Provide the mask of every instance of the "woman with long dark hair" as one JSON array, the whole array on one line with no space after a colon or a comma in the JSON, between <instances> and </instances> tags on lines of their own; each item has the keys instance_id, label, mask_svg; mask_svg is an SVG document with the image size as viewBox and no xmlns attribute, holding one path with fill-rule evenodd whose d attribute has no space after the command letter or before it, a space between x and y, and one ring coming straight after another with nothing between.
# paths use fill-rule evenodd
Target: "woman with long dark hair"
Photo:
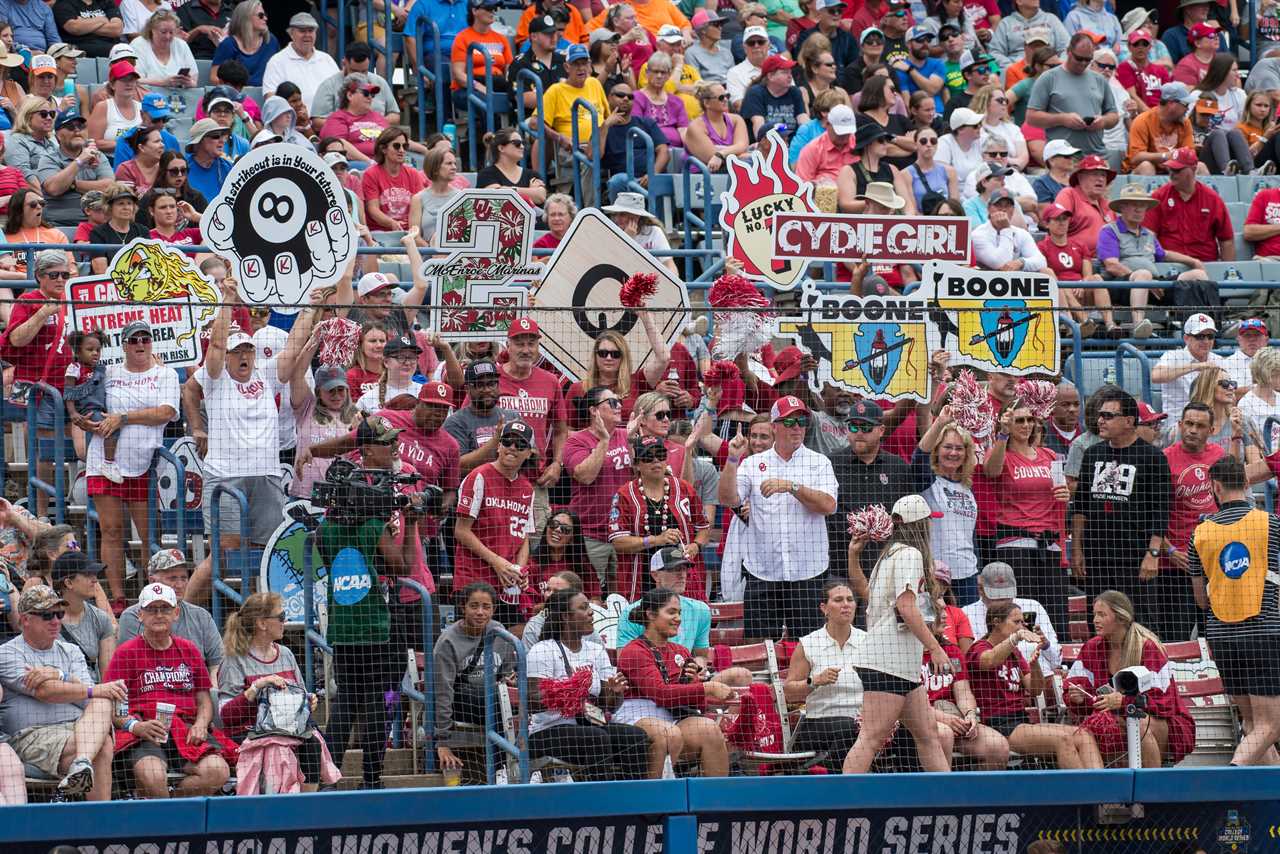
<instances>
[{"instance_id":1,"label":"woman with long dark hair","mask_svg":"<svg viewBox=\"0 0 1280 854\"><path fill-rule=\"evenodd\" d=\"M1021 610L1011 601L1003 601L988 607L986 619L987 634L971 646L965 656L965 664L983 723L1005 736L1011 749L1025 756L1054 757L1060 769L1103 768L1102 758L1093 735L1083 728L1060 724L1031 723L1026 710L1027 699L1045 691L1046 679L1039 665L1039 654L1049 644L1040 630L1032 631L1026 627ZM1029 661L1023 657L1017 646L1023 640L1037 645Z\"/></svg>"},{"instance_id":2,"label":"woman with long dark hair","mask_svg":"<svg viewBox=\"0 0 1280 854\"><path fill-rule=\"evenodd\" d=\"M572 510L562 509L551 514L537 544L532 547L528 568L531 586L538 590L553 576L564 571L571 571L583 579L583 592L592 600L600 600L602 596L599 579L591 567L579 518Z\"/></svg>"},{"instance_id":3,"label":"woman with long dark hair","mask_svg":"<svg viewBox=\"0 0 1280 854\"><path fill-rule=\"evenodd\" d=\"M529 747L531 758L553 757L578 768L587 768L596 778L643 779L649 767L649 736L638 726L609 721L607 715L621 704L627 692L627 680L610 662L605 648L588 637L593 632L593 614L588 597L578 590L559 590L552 594L545 605L546 620L539 640L528 653L527 662L529 706L533 712L529 728ZM583 702L574 705L562 697L565 687L557 683L576 678L583 669L591 674ZM548 701L553 683L557 689L557 702Z\"/></svg>"},{"instance_id":4,"label":"woman with long dark hair","mask_svg":"<svg viewBox=\"0 0 1280 854\"><path fill-rule=\"evenodd\" d=\"M149 213L152 198L156 194L165 190L172 190L176 201L189 204L195 211L202 213L208 204L206 198L188 183L189 166L180 152L166 150L161 154L155 181L140 201L138 219L145 226L154 228L154 222ZM179 230L192 226L194 221L183 217L178 224Z\"/></svg>"},{"instance_id":5,"label":"woman with long dark hair","mask_svg":"<svg viewBox=\"0 0 1280 854\"><path fill-rule=\"evenodd\" d=\"M712 704L722 704L733 696L733 688L716 681L697 682L693 675L701 669L688 649L670 641L679 631L681 616L680 597L668 588L654 588L645 594L632 610L631 619L644 627L644 634L624 647L618 657L618 667L627 680L627 697L613 718L616 722L634 724L650 737L649 776L656 779L661 776L665 762L698 761L705 777L728 776L728 746L720 727L702 713Z\"/></svg>"},{"instance_id":6,"label":"woman with long dark hair","mask_svg":"<svg viewBox=\"0 0 1280 854\"><path fill-rule=\"evenodd\" d=\"M46 202L41 192L28 188L22 188L12 194L4 229L5 238L7 243L34 243L65 244L69 241L64 233L46 221L44 215ZM17 262L14 269L21 273L27 273L26 256L24 252L15 255ZM78 270L73 253L67 251L66 258L70 271ZM5 298L7 289L0 290L0 299ZM6 297L12 300L12 292L8 292Z\"/></svg>"},{"instance_id":7,"label":"woman with long dark hair","mask_svg":"<svg viewBox=\"0 0 1280 854\"><path fill-rule=\"evenodd\" d=\"M1111 685L1114 674L1131 667L1144 667L1153 674L1153 687L1144 692L1147 716L1142 723L1141 736L1142 764L1144 768L1160 768L1166 758L1174 765L1195 748L1195 723L1179 694L1170 662L1157 637L1136 620L1132 603L1124 593L1108 589L1094 599L1093 610L1095 636L1086 641L1065 680L1066 698L1069 705L1086 716L1081 726L1093 734L1103 755L1110 758L1126 751L1125 724L1120 713L1127 699L1120 692L1102 690Z\"/></svg>"},{"instance_id":8,"label":"woman with long dark hair","mask_svg":"<svg viewBox=\"0 0 1280 854\"><path fill-rule=\"evenodd\" d=\"M926 687L922 682L920 664L925 651L930 652L930 671L936 675L953 672L950 660L927 624L937 612L930 530L933 513L921 495L907 495L893 505L893 531L872 572L867 603L868 635L852 659L864 689L862 726L857 739L843 762L844 773L866 773L890 736L895 723L901 721L914 737L920 763L926 771L950 771L940 742Z\"/></svg>"}]
</instances>

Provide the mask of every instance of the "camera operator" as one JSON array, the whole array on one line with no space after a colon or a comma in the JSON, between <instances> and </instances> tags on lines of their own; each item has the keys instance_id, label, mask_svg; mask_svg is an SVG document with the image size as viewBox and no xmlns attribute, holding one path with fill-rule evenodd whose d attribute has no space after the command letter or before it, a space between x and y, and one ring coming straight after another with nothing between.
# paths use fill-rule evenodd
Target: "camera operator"
<instances>
[{"instance_id":1,"label":"camera operator","mask_svg":"<svg viewBox=\"0 0 1280 854\"><path fill-rule=\"evenodd\" d=\"M426 503L410 502L400 511L392 480L375 479L374 471L394 472L400 430L375 414L359 421L355 439L363 467L351 473L349 483L337 483L345 466L331 465L325 484L317 490L318 503L329 504L317 535L318 548L329 571L326 639L333 647L333 673L338 687L326 734L330 751L339 768L353 728L358 729L363 767L362 789L380 788L386 740L386 692L396 689L403 666L399 640L411 633L411 610L397 608L395 630L387 585L392 578L411 574L419 549L415 548L416 536L404 536L402 532L415 530Z\"/></svg>"},{"instance_id":2,"label":"camera operator","mask_svg":"<svg viewBox=\"0 0 1280 854\"><path fill-rule=\"evenodd\" d=\"M529 536L533 529L533 483L522 471L533 454L534 431L526 422L516 420L504 425L499 435L496 460L479 465L464 479L459 492L455 530L455 590L477 581L487 582L499 591L499 600L495 605L494 619L509 628L521 622L518 606L523 588L528 584L526 565L529 554Z\"/></svg>"}]
</instances>

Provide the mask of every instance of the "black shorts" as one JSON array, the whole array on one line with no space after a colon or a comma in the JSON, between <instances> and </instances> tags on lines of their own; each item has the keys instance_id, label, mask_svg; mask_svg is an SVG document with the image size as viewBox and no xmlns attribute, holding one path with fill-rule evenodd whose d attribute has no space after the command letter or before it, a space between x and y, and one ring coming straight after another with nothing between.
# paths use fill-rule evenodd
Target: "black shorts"
<instances>
[{"instance_id":1,"label":"black shorts","mask_svg":"<svg viewBox=\"0 0 1280 854\"><path fill-rule=\"evenodd\" d=\"M162 759L170 772L182 772L188 760L184 759L178 751L174 737L171 732L169 739L160 745L147 740L139 740L125 752L125 760L130 768L143 758L154 757ZM217 751L221 751L222 745L211 736L206 740L210 747ZM218 754L208 753L205 756Z\"/></svg>"},{"instance_id":2,"label":"black shorts","mask_svg":"<svg viewBox=\"0 0 1280 854\"><path fill-rule=\"evenodd\" d=\"M1008 738L1017 727L1023 724L1030 724L1030 719L1025 711L1009 715L993 716L984 720L984 724L1000 733L1004 737Z\"/></svg>"},{"instance_id":3,"label":"black shorts","mask_svg":"<svg viewBox=\"0 0 1280 854\"><path fill-rule=\"evenodd\" d=\"M1226 694L1237 696L1280 696L1280 636L1257 635L1243 638L1227 637L1209 641L1213 660L1217 663Z\"/></svg>"},{"instance_id":4,"label":"black shorts","mask_svg":"<svg viewBox=\"0 0 1280 854\"><path fill-rule=\"evenodd\" d=\"M857 674L862 684L864 692L878 692L904 696L921 687L921 683L914 682L878 671L865 668L856 668Z\"/></svg>"}]
</instances>

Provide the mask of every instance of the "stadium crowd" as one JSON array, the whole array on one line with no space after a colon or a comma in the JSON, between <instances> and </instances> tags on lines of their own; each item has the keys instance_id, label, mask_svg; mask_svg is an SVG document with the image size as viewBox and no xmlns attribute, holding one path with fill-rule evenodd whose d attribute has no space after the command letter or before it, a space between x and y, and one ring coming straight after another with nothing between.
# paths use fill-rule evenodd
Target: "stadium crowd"
<instances>
[{"instance_id":1,"label":"stadium crowd","mask_svg":"<svg viewBox=\"0 0 1280 854\"><path fill-rule=\"evenodd\" d=\"M1210 177L1275 172L1280 55L1261 54L1242 81L1235 6L1194 0L1156 11L1089 2L805 2L535 1L508 27L498 0L393 4L409 55L430 20L452 96L431 110L465 133L469 95L520 97L547 151L501 116L477 164L450 133L415 140L401 119L430 95L401 86L364 40L349 39L340 58L319 50L313 11L278 14L260 2L0 1L0 206L6 242L47 246L0 256L6 401L34 408L42 439L65 423L98 519L98 555L81 551L81 530L49 523L49 498L0 504L0 592L7 594L0 662L0 799L24 803L28 781L52 785L61 797L164 796L236 791L301 791L334 784L349 745L361 747L361 786L380 788L389 726L400 718L406 649L421 648L422 602L401 578L456 602L456 618L433 641L434 750L445 773L474 772L487 691L482 642L490 628L516 629L528 660L529 751L599 776L725 775L741 767L736 723L761 705L751 671L713 649L711 602L741 602L741 639L779 641L786 701L806 707L791 744L831 773L897 768L1005 767L1012 754L1069 768L1101 767L1124 754L1123 694L1107 690L1116 672L1147 668L1144 764L1177 763L1195 749L1195 726L1163 644L1205 637L1244 726L1235 764L1274 764L1280 732L1280 522L1256 508L1253 487L1274 477L1270 418L1280 419L1280 349L1269 347L1269 290L1229 321L1206 264L1280 256L1280 186L1257 190L1238 228ZM1085 338L1181 338L1150 370L1160 410L1107 383L1083 400L1074 384L989 373L981 387L932 353L928 401L890 404L814 385L815 354L794 345L712 361L713 334L692 324L673 345L641 311L647 359L612 331L595 339L585 381L569 383L541 357L550 330L524 317L492 340L453 345L420 327L421 251L434 245L438 215L462 188L514 187L539 213L538 248L555 248L579 207L597 205L642 246L661 255L673 246L642 191L659 172L724 171L729 158L770 144L772 130L829 211L970 218L976 268L1054 272ZM223 258L200 256L225 303L204 335L205 362L184 376L156 361L146 320L122 329L123 363L104 367L100 334L69 332L65 282L110 260L75 244L122 244L140 235L194 247L202 215L240 156L271 142L314 149L342 180L364 244L399 243L412 271L407 282L360 259L283 329L268 309L245 306ZM219 546L262 545L340 456L415 479L403 491L441 490L440 513L412 503L370 523L322 528L316 548L331 569L360 554L359 596L329 584L324 632L331 649L323 728L289 640L279 593L255 592L220 626L209 612L212 566L179 548L146 549L154 451L181 434L192 437L203 460L203 508L209 533L219 486L244 494L249 514L223 495ZM919 279L917 267L849 261L835 273L855 293L897 293ZM323 363L319 326L337 318L360 326L349 363ZM1060 639L1077 589L1089 597L1091 636L1066 661ZM614 593L625 601L610 648L596 635L592 607ZM105 84L76 81L81 59L107 58ZM497 641L497 678L511 681L518 650ZM600 151L601 175L573 156L573 146ZM1064 708L1050 721L1036 698L1058 695ZM1121 173L1161 182L1115 184Z\"/></svg>"}]
</instances>

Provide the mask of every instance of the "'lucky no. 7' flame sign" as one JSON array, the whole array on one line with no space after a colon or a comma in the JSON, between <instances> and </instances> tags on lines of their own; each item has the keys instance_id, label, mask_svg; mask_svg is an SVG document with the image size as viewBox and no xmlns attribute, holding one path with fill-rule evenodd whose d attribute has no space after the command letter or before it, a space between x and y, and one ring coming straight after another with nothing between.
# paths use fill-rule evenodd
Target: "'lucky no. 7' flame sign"
<instances>
[{"instance_id":1,"label":"'lucky no. 7' flame sign","mask_svg":"<svg viewBox=\"0 0 1280 854\"><path fill-rule=\"evenodd\" d=\"M514 189L463 190L438 214L436 246L450 253L444 256L435 255L424 262L423 272L431 284L428 305L444 307L428 323L447 340L487 340L505 332L518 315L517 309L525 305L529 283L543 276L544 268L531 262L535 212Z\"/></svg>"},{"instance_id":2,"label":"'lucky no. 7' flame sign","mask_svg":"<svg viewBox=\"0 0 1280 854\"><path fill-rule=\"evenodd\" d=\"M725 255L742 261L746 277L765 280L778 289L790 289L802 277L808 265L807 261L775 258L772 219L778 214L817 212L813 184L798 179L788 163L786 146L774 130L766 135L770 143L767 156L753 150L748 158L730 157L726 167L731 182L722 197L720 221L726 236Z\"/></svg>"}]
</instances>

